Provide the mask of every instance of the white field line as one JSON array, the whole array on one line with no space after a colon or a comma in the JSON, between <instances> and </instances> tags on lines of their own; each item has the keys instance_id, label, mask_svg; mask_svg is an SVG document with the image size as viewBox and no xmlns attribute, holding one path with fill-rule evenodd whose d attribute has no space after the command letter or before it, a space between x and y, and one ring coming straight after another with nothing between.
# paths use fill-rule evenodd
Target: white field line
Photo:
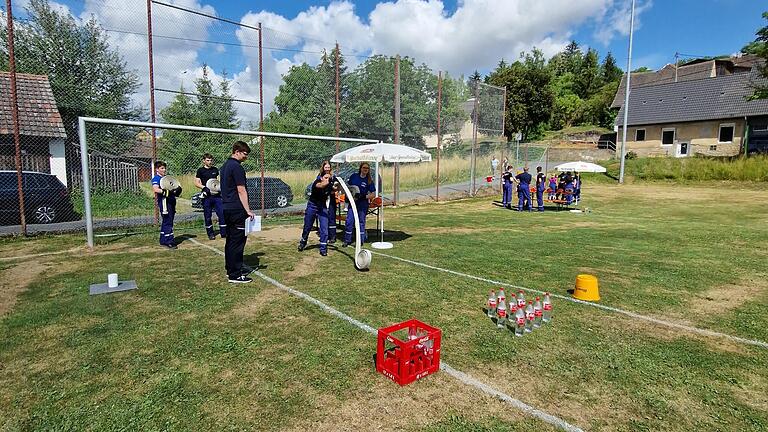
<instances>
[{"instance_id":1,"label":"white field line","mask_svg":"<svg viewBox=\"0 0 768 432\"><path fill-rule=\"evenodd\" d=\"M77 247L71 249L60 251L46 252L42 253L25 255L6 257L0 257L0 261L6 261L23 260L27 259L53 255L64 254L79 252L85 251L87 249L84 247Z\"/></svg>"},{"instance_id":2,"label":"white field line","mask_svg":"<svg viewBox=\"0 0 768 432\"><path fill-rule=\"evenodd\" d=\"M768 349L768 343L764 341L749 339L676 323L663 320L647 316L617 308L581 300L566 296L550 293L550 296L564 300L597 308L621 314L637 319L647 321L655 324L675 328L689 332L711 337L722 338L728 339L738 343L755 346ZM434 270L443 272L492 284L544 294L544 291L516 285L463 273L426 264L411 260L390 255L375 251L371 251L373 254L385 257Z\"/></svg>"},{"instance_id":3,"label":"white field line","mask_svg":"<svg viewBox=\"0 0 768 432\"><path fill-rule=\"evenodd\" d=\"M497 398L507 403L529 415L569 432L583 432L583 430L557 417L537 409L494 388L480 381L465 373L453 368L442 360L440 369L465 384L476 388L489 395ZM252 273L278 288L318 306L323 310L356 326L367 333L377 336L377 330L370 326L349 316L302 292L289 287L256 270L250 269ZM224 252L212 246L201 243L189 237L188 241L211 250L216 253L223 256Z\"/></svg>"}]
</instances>

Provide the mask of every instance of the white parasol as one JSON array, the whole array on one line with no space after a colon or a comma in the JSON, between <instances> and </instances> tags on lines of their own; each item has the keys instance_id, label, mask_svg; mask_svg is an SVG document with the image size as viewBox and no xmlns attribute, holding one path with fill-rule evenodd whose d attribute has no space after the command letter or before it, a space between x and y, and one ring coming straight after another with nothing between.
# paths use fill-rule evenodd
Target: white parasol
<instances>
[{"instance_id":1,"label":"white parasol","mask_svg":"<svg viewBox=\"0 0 768 432\"><path fill-rule=\"evenodd\" d=\"M346 150L335 155L331 158L331 162L338 163L371 162L376 163L376 196L380 196L379 185L379 162L399 163L412 162L431 162L431 155L427 152L403 145L379 142L375 144L368 144L359 146ZM381 212L380 225L381 241L372 243L371 246L377 249L387 249L392 248L392 244L388 242L383 241L384 224L383 207L383 202L379 211Z\"/></svg>"},{"instance_id":2,"label":"white parasol","mask_svg":"<svg viewBox=\"0 0 768 432\"><path fill-rule=\"evenodd\" d=\"M562 172L580 172L601 173L606 172L606 168L602 166L592 163L581 161L577 161L575 162L569 162L565 163L555 166L555 170Z\"/></svg>"}]
</instances>

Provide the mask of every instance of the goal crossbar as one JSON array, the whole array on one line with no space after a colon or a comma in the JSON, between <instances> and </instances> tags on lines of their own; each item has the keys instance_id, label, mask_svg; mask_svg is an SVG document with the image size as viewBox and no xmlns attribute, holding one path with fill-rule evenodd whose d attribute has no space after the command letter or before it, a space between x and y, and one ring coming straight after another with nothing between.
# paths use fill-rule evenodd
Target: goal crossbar
<instances>
[{"instance_id":1,"label":"goal crossbar","mask_svg":"<svg viewBox=\"0 0 768 432\"><path fill-rule=\"evenodd\" d=\"M294 134L258 131L241 130L172 124L111 119L91 117L78 117L78 130L81 154L81 168L83 173L82 188L83 186L84 209L86 225L87 243L91 249L94 245L94 238L93 217L91 205L91 193L89 173L88 146L86 131L86 124L91 123L158 129L182 130L189 131L263 137L306 139L339 142L359 143L363 144L378 143L378 140L355 138Z\"/></svg>"}]
</instances>

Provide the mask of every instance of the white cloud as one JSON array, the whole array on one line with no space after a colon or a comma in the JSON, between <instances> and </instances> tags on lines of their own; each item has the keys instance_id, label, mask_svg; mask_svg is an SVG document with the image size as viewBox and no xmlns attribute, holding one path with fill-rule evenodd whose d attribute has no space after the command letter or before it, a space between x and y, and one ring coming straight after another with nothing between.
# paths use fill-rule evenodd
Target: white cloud
<instances>
[{"instance_id":1,"label":"white cloud","mask_svg":"<svg viewBox=\"0 0 768 432\"><path fill-rule=\"evenodd\" d=\"M604 19L600 20L600 24L595 34L595 39L606 45L617 35L627 36L629 33L631 18L631 0L622 0L618 7L613 8ZM652 0L640 1L635 4L635 16L634 29L637 30L641 28L640 16L653 5Z\"/></svg>"}]
</instances>

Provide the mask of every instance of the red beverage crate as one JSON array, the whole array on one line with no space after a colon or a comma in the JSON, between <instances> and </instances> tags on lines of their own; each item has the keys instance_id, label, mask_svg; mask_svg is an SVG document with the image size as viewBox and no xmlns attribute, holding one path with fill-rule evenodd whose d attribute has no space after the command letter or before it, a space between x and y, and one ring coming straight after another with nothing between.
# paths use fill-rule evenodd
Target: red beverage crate
<instances>
[{"instance_id":1,"label":"red beverage crate","mask_svg":"<svg viewBox=\"0 0 768 432\"><path fill-rule=\"evenodd\" d=\"M441 335L440 330L415 319L411 319L388 327L378 329L378 336L376 366L377 371L394 381L403 386L435 372L439 369L440 357Z\"/></svg>"}]
</instances>

